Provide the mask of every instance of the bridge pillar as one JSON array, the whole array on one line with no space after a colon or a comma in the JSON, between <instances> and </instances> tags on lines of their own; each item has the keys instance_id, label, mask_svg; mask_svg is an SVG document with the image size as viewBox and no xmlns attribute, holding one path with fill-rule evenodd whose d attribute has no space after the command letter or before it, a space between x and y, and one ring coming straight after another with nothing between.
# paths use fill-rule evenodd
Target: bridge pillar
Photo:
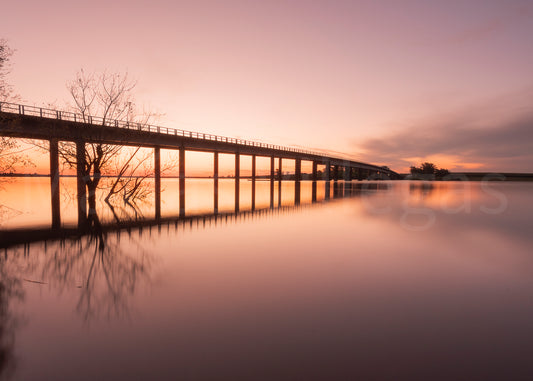
<instances>
[{"instance_id":1,"label":"bridge pillar","mask_svg":"<svg viewBox=\"0 0 533 381\"><path fill-rule=\"evenodd\" d=\"M337 182L339 179L339 167L340 166L336 165L335 164L333 174L333 178L334 182Z\"/></svg>"},{"instance_id":2,"label":"bridge pillar","mask_svg":"<svg viewBox=\"0 0 533 381\"><path fill-rule=\"evenodd\" d=\"M154 147L154 169L155 191L155 218L160 220L161 216L161 175L160 152L160 147Z\"/></svg>"},{"instance_id":3,"label":"bridge pillar","mask_svg":"<svg viewBox=\"0 0 533 381\"><path fill-rule=\"evenodd\" d=\"M60 216L60 199L59 156L58 139L52 139L49 141L50 153L50 179L51 189L52 223L52 228L55 229L60 228L61 223Z\"/></svg>"},{"instance_id":4,"label":"bridge pillar","mask_svg":"<svg viewBox=\"0 0 533 381\"><path fill-rule=\"evenodd\" d=\"M351 174L352 168L348 166L345 166L344 169L344 179L347 183L348 182L352 180Z\"/></svg>"},{"instance_id":5,"label":"bridge pillar","mask_svg":"<svg viewBox=\"0 0 533 381\"><path fill-rule=\"evenodd\" d=\"M279 157L279 164L278 183L278 207L282 206L281 205L282 184L282 157Z\"/></svg>"},{"instance_id":6,"label":"bridge pillar","mask_svg":"<svg viewBox=\"0 0 533 381\"><path fill-rule=\"evenodd\" d=\"M218 152L214 152L214 172L213 176L214 180L214 213L218 215L218 203L219 199L218 195L219 191L219 154Z\"/></svg>"},{"instance_id":7,"label":"bridge pillar","mask_svg":"<svg viewBox=\"0 0 533 381\"><path fill-rule=\"evenodd\" d=\"M325 187L325 199L329 199L330 197L330 175L331 165L329 161L326 162L325 173L325 180L326 178Z\"/></svg>"},{"instance_id":8,"label":"bridge pillar","mask_svg":"<svg viewBox=\"0 0 533 381\"><path fill-rule=\"evenodd\" d=\"M362 181L363 179L362 171L361 168L357 168L356 171L356 176L358 181Z\"/></svg>"},{"instance_id":9,"label":"bridge pillar","mask_svg":"<svg viewBox=\"0 0 533 381\"><path fill-rule=\"evenodd\" d=\"M275 160L274 156L271 157L270 166L270 208L273 208L274 202L274 191L275 171Z\"/></svg>"},{"instance_id":10,"label":"bridge pillar","mask_svg":"<svg viewBox=\"0 0 533 381\"><path fill-rule=\"evenodd\" d=\"M295 161L295 205L296 205L300 204L301 190L301 159L297 158Z\"/></svg>"},{"instance_id":11,"label":"bridge pillar","mask_svg":"<svg viewBox=\"0 0 533 381\"><path fill-rule=\"evenodd\" d=\"M317 165L318 165L316 161L313 161L312 164L312 202L316 202L317 198L317 177L318 179L317 170Z\"/></svg>"},{"instance_id":12,"label":"bridge pillar","mask_svg":"<svg viewBox=\"0 0 533 381\"><path fill-rule=\"evenodd\" d=\"M256 187L256 155L252 155L252 202L252 211L256 210L255 209Z\"/></svg>"},{"instance_id":13,"label":"bridge pillar","mask_svg":"<svg viewBox=\"0 0 533 381\"><path fill-rule=\"evenodd\" d=\"M240 197L240 156L239 152L236 152L235 155L235 213L239 212L240 207L239 203Z\"/></svg>"},{"instance_id":14,"label":"bridge pillar","mask_svg":"<svg viewBox=\"0 0 533 381\"><path fill-rule=\"evenodd\" d=\"M87 204L86 183L84 178L85 154L85 141L79 139L76 143L76 154L77 188L78 212L78 227L85 227L87 223Z\"/></svg>"},{"instance_id":15,"label":"bridge pillar","mask_svg":"<svg viewBox=\"0 0 533 381\"><path fill-rule=\"evenodd\" d=\"M185 216L185 163L185 149L183 146L179 151L179 164L178 162L179 168L179 209L180 207L179 214L180 218Z\"/></svg>"}]
</instances>

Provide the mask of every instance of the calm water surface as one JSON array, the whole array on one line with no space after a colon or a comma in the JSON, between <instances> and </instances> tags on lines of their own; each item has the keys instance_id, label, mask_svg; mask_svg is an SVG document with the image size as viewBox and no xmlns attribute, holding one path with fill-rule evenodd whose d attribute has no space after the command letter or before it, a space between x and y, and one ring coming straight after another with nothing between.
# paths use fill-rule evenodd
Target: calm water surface
<instances>
[{"instance_id":1,"label":"calm water surface","mask_svg":"<svg viewBox=\"0 0 533 381\"><path fill-rule=\"evenodd\" d=\"M187 180L187 215L202 214L207 217L140 228L109 230L104 234L35 243L6 248L0 261L0 372L6 379L23 380L375 380L422 379L426 380L533 379L533 326L533 183L355 182L351 189L331 189L331 200L324 201L324 183L318 183L318 203L311 203L311 183L302 182L301 206L294 206L294 183L283 182L280 205L276 183L274 209L270 210L269 182L257 182L256 208L265 210L210 218L213 205L212 182L207 180ZM47 179L16 179L0 184L0 230L50 226L49 184ZM76 207L69 190L76 188L72 179L62 179L62 223L68 227L76 224ZM178 180L163 180L163 217L178 216ZM121 221L154 217L151 199L134 211L126 207L118 208ZM221 179L220 212L233 211L233 181ZM250 182L241 181L241 212L251 209ZM101 204L98 213L103 223L111 223L115 217Z\"/></svg>"}]
</instances>

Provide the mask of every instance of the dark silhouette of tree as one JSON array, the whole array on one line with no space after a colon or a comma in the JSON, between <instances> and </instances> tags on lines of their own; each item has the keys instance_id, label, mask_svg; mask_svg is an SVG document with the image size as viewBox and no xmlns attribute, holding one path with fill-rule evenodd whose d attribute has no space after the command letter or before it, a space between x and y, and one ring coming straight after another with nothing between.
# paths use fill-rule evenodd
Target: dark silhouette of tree
<instances>
[{"instance_id":1,"label":"dark silhouette of tree","mask_svg":"<svg viewBox=\"0 0 533 381\"><path fill-rule=\"evenodd\" d=\"M91 116L98 116L102 118L102 125L106 125L106 121L116 119L145 125L157 115L152 112L140 112L136 110L133 93L136 83L125 74L104 72L87 74L84 70L79 70L74 80L67 82L67 87L73 103L71 107L72 111L81 114L83 122L88 122ZM152 171L147 165L139 176L134 176L147 163L151 155L137 156L139 149L131 149L118 145L94 143L88 143L86 147L85 159L82 168L82 174L87 188L89 207L89 213L95 213L96 207L96 192L101 186L101 179L104 172L116 176L114 180L109 186L106 198L107 203L117 194L122 194L125 202L131 202L139 198L145 197L150 191L144 185L144 181ZM76 146L70 142L61 142L59 149L61 158L73 169L77 166Z\"/></svg>"},{"instance_id":2,"label":"dark silhouette of tree","mask_svg":"<svg viewBox=\"0 0 533 381\"><path fill-rule=\"evenodd\" d=\"M16 139L1 136L0 139L0 173L14 173L16 165L31 165L31 162L19 145ZM5 102L17 100L19 98L15 94L12 86L7 81L7 77L11 70L10 59L14 52L9 46L5 39L0 39L0 102Z\"/></svg>"},{"instance_id":3,"label":"dark silhouette of tree","mask_svg":"<svg viewBox=\"0 0 533 381\"><path fill-rule=\"evenodd\" d=\"M428 162L424 162L423 164L422 162L421 169L423 174L434 174L437 168L435 165L435 164Z\"/></svg>"},{"instance_id":4,"label":"dark silhouette of tree","mask_svg":"<svg viewBox=\"0 0 533 381\"><path fill-rule=\"evenodd\" d=\"M26 149L21 148L18 142L13 138L9 138L1 136L0 139L0 174L7 174L14 173L16 167L21 165L26 166L32 166L33 164L29 157L24 153Z\"/></svg>"},{"instance_id":5,"label":"dark silhouette of tree","mask_svg":"<svg viewBox=\"0 0 533 381\"><path fill-rule=\"evenodd\" d=\"M428 162L423 162L419 167L415 166L410 166L410 171L414 178L421 179L434 180L432 179L441 180L449 175L449 171L443 168L439 169L434 163Z\"/></svg>"},{"instance_id":6,"label":"dark silhouette of tree","mask_svg":"<svg viewBox=\"0 0 533 381\"><path fill-rule=\"evenodd\" d=\"M441 168L442 169L438 169L435 171L435 175L437 179L442 179L449 175L450 173L447 169Z\"/></svg>"},{"instance_id":7,"label":"dark silhouette of tree","mask_svg":"<svg viewBox=\"0 0 533 381\"><path fill-rule=\"evenodd\" d=\"M436 168L435 164L428 162L423 162L420 167L412 166L410 170L412 175L413 174L422 174L431 175L435 174Z\"/></svg>"},{"instance_id":8,"label":"dark silhouette of tree","mask_svg":"<svg viewBox=\"0 0 533 381\"><path fill-rule=\"evenodd\" d=\"M7 101L11 100L15 97L12 85L7 82L6 78L9 73L11 68L10 63L10 59L14 52L14 50L10 48L6 40L4 39L0 39L0 101Z\"/></svg>"}]
</instances>

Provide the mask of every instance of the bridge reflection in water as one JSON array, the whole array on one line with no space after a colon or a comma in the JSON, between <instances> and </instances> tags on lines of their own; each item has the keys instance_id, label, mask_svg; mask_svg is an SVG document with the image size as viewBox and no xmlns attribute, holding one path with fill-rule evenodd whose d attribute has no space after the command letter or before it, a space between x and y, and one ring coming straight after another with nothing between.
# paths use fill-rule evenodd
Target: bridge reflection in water
<instances>
[{"instance_id":1,"label":"bridge reflection in water","mask_svg":"<svg viewBox=\"0 0 533 381\"><path fill-rule=\"evenodd\" d=\"M83 236L88 235L102 236L111 233L122 234L123 232L130 233L134 230L138 230L142 234L146 229L150 234L155 227L160 233L163 229L194 227L201 227L247 220L251 220L269 215L288 213L304 208L322 205L334 199L359 196L377 190L388 190L392 185L387 182L333 182L332 188L329 182L322 182L326 191L322 198L317 198L317 181L312 181L311 198L301 201L301 187L295 185L294 204L288 205L282 204L282 188L280 180L277 190L277 197L274 197L274 187L272 182L270 188L270 207L256 208L255 201L257 190L252 181L251 209L241 210L237 201L233 211L219 212L216 203L213 212L207 213L186 214L182 208L176 215L170 215L162 217L160 213L156 213L154 218L116 219L112 221L101 221L97 213L90 214L87 221L78 221L77 226L49 227L40 226L0 230L0 248L6 249L18 245L29 245L29 243L78 239ZM240 198L241 194L236 194L236 201ZM273 205L276 198L277 205Z\"/></svg>"}]
</instances>

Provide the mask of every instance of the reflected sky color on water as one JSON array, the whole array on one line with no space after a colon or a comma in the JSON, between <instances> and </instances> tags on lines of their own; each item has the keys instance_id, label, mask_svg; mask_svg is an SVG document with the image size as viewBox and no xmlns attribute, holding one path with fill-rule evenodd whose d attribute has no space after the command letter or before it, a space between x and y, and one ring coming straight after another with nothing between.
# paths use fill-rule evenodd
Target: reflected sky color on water
<instances>
[{"instance_id":1,"label":"reflected sky color on water","mask_svg":"<svg viewBox=\"0 0 533 381\"><path fill-rule=\"evenodd\" d=\"M215 220L203 220L88 235L73 239L6 248L1 258L1 344L3 372L18 380L67 379L303 380L403 379L529 379L533 374L530 356L533 351L533 269L531 224L533 183L354 182L350 190L331 190L332 199L324 202L324 183L318 185L318 203L311 204L310 183L302 182L302 205L294 208L294 183L283 182L281 209ZM1 229L50 224L49 192L47 179L21 179L2 185L2 205L22 212L2 220ZM192 180L187 184L189 215L212 210L212 181ZM163 180L163 215L177 215L178 208L170 195L177 194L177 180ZM234 198L231 180L221 180L220 205L231 211ZM256 204L269 209L269 182L257 182ZM64 202L62 216L64 224L75 223L75 208ZM241 210L249 209L248 194L247 182L241 181ZM140 209L147 218L152 218L149 202ZM102 221L113 221L102 209Z\"/></svg>"}]
</instances>

